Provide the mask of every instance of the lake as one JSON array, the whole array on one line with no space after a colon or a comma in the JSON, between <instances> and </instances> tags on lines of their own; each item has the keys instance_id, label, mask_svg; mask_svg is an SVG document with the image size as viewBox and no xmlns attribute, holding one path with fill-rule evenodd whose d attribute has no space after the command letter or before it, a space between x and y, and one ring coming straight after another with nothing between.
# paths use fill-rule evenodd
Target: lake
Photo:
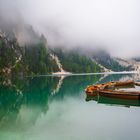
<instances>
[{"instance_id":1,"label":"lake","mask_svg":"<svg viewBox=\"0 0 140 140\"><path fill-rule=\"evenodd\" d=\"M82 75L77 75L64 77L64 76L56 77L58 76L48 76L36 77L32 78L30 77L17 79L0 79L0 140L140 140L140 101L134 101L115 99L108 98L90 99L87 100L84 90L88 85L99 83L102 83L110 81L123 80L132 79L138 81L140 80L140 76L137 74L133 74L116 74L108 75L110 74Z\"/></svg>"}]
</instances>

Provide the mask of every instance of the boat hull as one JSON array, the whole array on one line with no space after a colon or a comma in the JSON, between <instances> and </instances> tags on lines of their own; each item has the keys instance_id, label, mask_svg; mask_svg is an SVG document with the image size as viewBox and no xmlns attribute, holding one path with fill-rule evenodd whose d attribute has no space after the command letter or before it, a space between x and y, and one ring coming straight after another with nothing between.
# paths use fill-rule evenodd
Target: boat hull
<instances>
[{"instance_id":1,"label":"boat hull","mask_svg":"<svg viewBox=\"0 0 140 140\"><path fill-rule=\"evenodd\" d=\"M139 108L140 104L140 100L131 100L127 99L113 98L102 96L96 96L94 97L90 96L86 96L86 101L90 101L93 100L100 104L114 105L117 106L117 105L120 106L128 107L133 106L138 106Z\"/></svg>"},{"instance_id":2,"label":"boat hull","mask_svg":"<svg viewBox=\"0 0 140 140\"><path fill-rule=\"evenodd\" d=\"M101 96L109 97L114 98L124 99L135 100L139 100L140 98L140 92L128 92L120 91L116 91L102 90L104 91L100 91L99 94Z\"/></svg>"}]
</instances>

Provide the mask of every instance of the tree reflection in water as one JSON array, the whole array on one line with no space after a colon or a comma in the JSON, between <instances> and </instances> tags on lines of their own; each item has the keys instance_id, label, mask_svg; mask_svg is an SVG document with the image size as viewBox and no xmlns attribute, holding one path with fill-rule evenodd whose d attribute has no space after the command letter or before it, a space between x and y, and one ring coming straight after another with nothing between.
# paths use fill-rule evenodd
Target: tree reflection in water
<instances>
[{"instance_id":1,"label":"tree reflection in water","mask_svg":"<svg viewBox=\"0 0 140 140\"><path fill-rule=\"evenodd\" d=\"M49 104L53 101L58 100L60 101L65 99L65 97L67 97L78 98L82 96L83 102L85 97L84 89L89 85L94 84L100 82L100 83L105 82L112 80L118 80L127 75L110 75L106 76L102 75L89 75L83 76L85 75L81 76L77 76L59 77L53 77L49 76L45 77L23 78L22 79L16 78L1 78L0 81L0 129L11 129L15 128L17 131L17 128L24 129L35 124L38 118L42 115L46 115L47 112L49 108ZM108 104L112 104L114 103L110 100L106 100L101 98L101 99L97 101L98 103L102 102L105 104L110 103Z\"/></svg>"}]
</instances>

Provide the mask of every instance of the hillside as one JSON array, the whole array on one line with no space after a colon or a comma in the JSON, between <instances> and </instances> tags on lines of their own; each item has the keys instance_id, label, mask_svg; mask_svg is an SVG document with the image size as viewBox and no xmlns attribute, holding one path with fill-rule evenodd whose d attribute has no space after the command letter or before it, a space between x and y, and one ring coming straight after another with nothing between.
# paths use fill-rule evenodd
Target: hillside
<instances>
[{"instance_id":1,"label":"hillside","mask_svg":"<svg viewBox=\"0 0 140 140\"><path fill-rule=\"evenodd\" d=\"M30 75L41 75L50 74L58 72L83 73L109 72L110 71L125 71L140 70L140 66L139 59L133 59L127 60L120 58L111 57L106 51L101 50L90 52L88 55L86 52L84 53L79 49L78 48L70 50L65 50L61 47L48 47L48 45L46 37L35 32L32 26L26 25L21 28L17 29L16 28L16 33L11 30L0 32L0 75L10 75L8 76L15 75L25 76Z\"/></svg>"},{"instance_id":2,"label":"hillside","mask_svg":"<svg viewBox=\"0 0 140 140\"><path fill-rule=\"evenodd\" d=\"M53 51L58 57L63 67L66 71L77 73L82 73L86 72L84 73L97 72L102 72L103 70L100 66L91 59L85 55L83 54L78 53L78 51L73 50L69 51L71 50L67 51L63 51L62 49L58 48L54 49Z\"/></svg>"},{"instance_id":3,"label":"hillside","mask_svg":"<svg viewBox=\"0 0 140 140\"><path fill-rule=\"evenodd\" d=\"M134 70L133 64L131 63L130 62L130 61L120 58L111 57L110 54L105 51L100 51L93 53L91 57L92 57L92 59L105 68L111 71L117 71L115 72L124 71L129 71Z\"/></svg>"},{"instance_id":4,"label":"hillside","mask_svg":"<svg viewBox=\"0 0 140 140\"><path fill-rule=\"evenodd\" d=\"M8 76L15 75L20 75L22 76L31 75L50 74L56 72L61 71L60 64L62 68L63 66L63 70L66 71L74 73L89 72L101 72L102 68L99 66L89 58L84 55L76 53L77 52L71 51L67 52L63 51L62 50L61 48L53 50L49 48L48 48L46 39L43 35L39 35L35 32L34 32L33 28L28 27L28 32L30 32L29 36L33 36L37 39L36 40L35 42L31 42L31 40L21 45L18 41L19 40L14 33L10 33L12 34L12 38L11 36L9 37L6 32L1 32L0 35L0 74L3 75L10 75ZM51 58L53 54L57 59Z\"/></svg>"},{"instance_id":5,"label":"hillside","mask_svg":"<svg viewBox=\"0 0 140 140\"><path fill-rule=\"evenodd\" d=\"M23 75L21 76L28 75L32 75L45 74L50 73L54 71L58 71L59 70L56 64L50 57L47 49L45 40L43 36L40 36L39 41L35 43L30 43L23 45L25 46L20 46L18 42L16 37L12 38L12 39L7 36L6 37L6 33L2 33L1 31L0 36L0 74L3 75L10 75L8 76L15 75Z\"/></svg>"}]
</instances>

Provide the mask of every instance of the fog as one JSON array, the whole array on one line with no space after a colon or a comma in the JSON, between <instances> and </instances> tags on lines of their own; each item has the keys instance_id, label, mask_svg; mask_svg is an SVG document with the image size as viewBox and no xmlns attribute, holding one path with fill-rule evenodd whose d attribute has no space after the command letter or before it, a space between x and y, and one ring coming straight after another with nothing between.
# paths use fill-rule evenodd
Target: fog
<instances>
[{"instance_id":1,"label":"fog","mask_svg":"<svg viewBox=\"0 0 140 140\"><path fill-rule=\"evenodd\" d=\"M103 139L106 140L110 139L112 140L125 139L129 140L130 139L139 139L139 135L138 131L135 131L140 129L140 127L138 123L140 110L136 107L128 108L120 106L116 107L117 106L111 106L107 105L99 104L93 101L86 103L81 97L81 100L76 98L65 97L64 100L56 101L54 101L50 104L48 112L44 115L42 113L42 116L38 118L36 122L32 127L28 126L28 133L26 133L25 137L21 137L21 139L38 140L38 139L43 140L49 139L52 140L65 140L65 139L69 140L73 139L74 140L87 140L85 139L94 140L94 139L99 140ZM20 112L24 114L26 116L21 118L23 123L27 125L25 122L29 124L36 114L35 114L38 110L32 107L30 111L30 108L24 107L24 110L21 109ZM22 135L19 133L18 131L18 135Z\"/></svg>"},{"instance_id":2,"label":"fog","mask_svg":"<svg viewBox=\"0 0 140 140\"><path fill-rule=\"evenodd\" d=\"M65 46L66 48L77 47L81 47L85 49L103 49L107 50L110 54L114 56L125 57L129 57L140 56L140 14L140 1L138 0L76 0L16 0L13 1L9 0L0 0L0 17L10 24L10 23L14 23L19 24L24 23L32 25L36 31L45 35L50 46Z\"/></svg>"}]
</instances>

